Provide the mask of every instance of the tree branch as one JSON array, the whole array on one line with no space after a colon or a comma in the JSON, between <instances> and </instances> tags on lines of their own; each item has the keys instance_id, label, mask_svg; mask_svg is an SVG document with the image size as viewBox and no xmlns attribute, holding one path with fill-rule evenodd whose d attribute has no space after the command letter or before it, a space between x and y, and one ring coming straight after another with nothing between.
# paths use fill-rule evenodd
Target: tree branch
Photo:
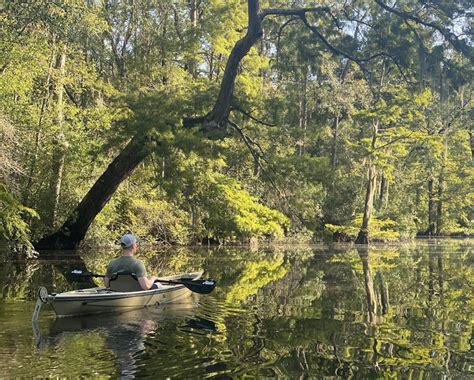
<instances>
[{"instance_id":1,"label":"tree branch","mask_svg":"<svg viewBox=\"0 0 474 380\"><path fill-rule=\"evenodd\" d=\"M362 57L356 57L338 48L332 44L321 34L317 28L309 23L305 15L300 17L303 22L323 43L333 54L342 56L354 62L360 67L362 71L368 73L368 71L364 64L371 61L376 58L383 56L389 58L395 65L405 81L408 83L412 83L409 79L405 74L402 69L400 65L397 61L395 57L388 53L383 51L378 52L368 57L360 58Z\"/></svg>"},{"instance_id":2,"label":"tree branch","mask_svg":"<svg viewBox=\"0 0 474 380\"><path fill-rule=\"evenodd\" d=\"M263 173L265 173L272 186L278 193L281 199L282 199L286 202L287 197L285 193L279 188L275 182L268 173L264 166L262 165L261 161L267 162L264 157L264 152L260 145L252 139L247 135L245 133L242 128L240 128L237 124L232 121L228 119L227 121L229 125L231 125L234 129L240 136L249 150L253 157L256 163ZM254 148L254 147L258 147L258 151Z\"/></svg>"},{"instance_id":3,"label":"tree branch","mask_svg":"<svg viewBox=\"0 0 474 380\"><path fill-rule=\"evenodd\" d=\"M248 0L248 26L246 35L236 43L232 50L226 65L218 96L213 108L208 117L203 128L208 129L219 128L223 127L227 119L230 109L230 105L233 93L235 81L240 63L258 39L262 36L263 32L261 26L261 21L258 15L259 7L259 0Z\"/></svg>"},{"instance_id":4,"label":"tree branch","mask_svg":"<svg viewBox=\"0 0 474 380\"><path fill-rule=\"evenodd\" d=\"M245 111L239 107L235 106L232 106L231 110L234 110L239 112L246 116L248 118L260 124L270 127L274 127L276 126L275 124L271 124L267 122L261 120L250 114L249 112Z\"/></svg>"},{"instance_id":5,"label":"tree branch","mask_svg":"<svg viewBox=\"0 0 474 380\"><path fill-rule=\"evenodd\" d=\"M291 23L291 22L296 21L300 18L294 17L292 17L283 24L280 27L278 31L277 37L276 52L276 64L278 68L279 62L280 48L280 44L281 36L283 32L283 29Z\"/></svg>"},{"instance_id":6,"label":"tree branch","mask_svg":"<svg viewBox=\"0 0 474 380\"><path fill-rule=\"evenodd\" d=\"M474 60L472 50L469 46L462 41L457 38L456 35L446 28L433 22L425 21L419 17L409 13L393 8L386 4L381 0L374 0L378 5L387 11L396 15L403 19L408 19L414 21L419 24L429 27L436 30L458 51L464 54L471 62Z\"/></svg>"},{"instance_id":7,"label":"tree branch","mask_svg":"<svg viewBox=\"0 0 474 380\"><path fill-rule=\"evenodd\" d=\"M264 18L269 15L295 16L299 17L303 16L307 13L310 12L314 13L315 12L327 13L332 16L331 12L329 7L325 7L321 6L321 7L297 8L287 9L273 8L263 9L260 13L260 19L263 21Z\"/></svg>"}]
</instances>

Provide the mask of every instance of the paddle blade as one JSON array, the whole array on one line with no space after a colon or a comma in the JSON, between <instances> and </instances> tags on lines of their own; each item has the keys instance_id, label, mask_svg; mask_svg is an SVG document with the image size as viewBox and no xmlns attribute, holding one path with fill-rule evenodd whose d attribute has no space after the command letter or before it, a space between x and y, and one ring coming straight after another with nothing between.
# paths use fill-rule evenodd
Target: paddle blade
<instances>
[{"instance_id":1,"label":"paddle blade","mask_svg":"<svg viewBox=\"0 0 474 380\"><path fill-rule=\"evenodd\" d=\"M193 280L189 281L185 280L179 281L180 282L191 291L202 294L207 294L211 293L214 289L216 285L216 281L212 280L201 279L199 280Z\"/></svg>"},{"instance_id":2,"label":"paddle blade","mask_svg":"<svg viewBox=\"0 0 474 380\"><path fill-rule=\"evenodd\" d=\"M203 294L207 294L211 293L214 289L216 285L216 281L214 280L204 279L192 280L189 278L181 278L183 279L170 280L166 280L158 279L154 281L157 282L171 284L178 284L183 285L190 290L197 293Z\"/></svg>"},{"instance_id":3,"label":"paddle blade","mask_svg":"<svg viewBox=\"0 0 474 380\"><path fill-rule=\"evenodd\" d=\"M94 274L96 273L89 272L85 270L84 271L80 269L75 269L73 270L67 274L67 278L71 281L77 282L81 282L85 279L87 278L98 277L105 277L104 275Z\"/></svg>"},{"instance_id":4,"label":"paddle blade","mask_svg":"<svg viewBox=\"0 0 474 380\"><path fill-rule=\"evenodd\" d=\"M85 273L81 270L75 269L70 272L67 275L68 280L76 282L81 282L87 275L85 277Z\"/></svg>"}]
</instances>

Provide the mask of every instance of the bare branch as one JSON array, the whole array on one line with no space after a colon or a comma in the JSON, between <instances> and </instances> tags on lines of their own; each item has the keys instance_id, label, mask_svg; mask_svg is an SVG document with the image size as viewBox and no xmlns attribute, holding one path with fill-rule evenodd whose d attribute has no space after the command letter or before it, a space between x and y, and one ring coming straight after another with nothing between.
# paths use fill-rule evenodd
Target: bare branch
<instances>
[{"instance_id":1,"label":"bare branch","mask_svg":"<svg viewBox=\"0 0 474 380\"><path fill-rule=\"evenodd\" d=\"M269 174L266 169L262 164L262 160L268 163L264 158L264 154L263 150L259 144L252 139L247 135L245 133L242 128L232 121L227 119L228 124L232 126L234 129L240 136L252 155L256 163L263 173L265 173L273 188L276 190L280 197L282 199L286 202L287 198L286 194L279 188L273 179ZM258 151L254 148L257 147Z\"/></svg>"},{"instance_id":2,"label":"bare branch","mask_svg":"<svg viewBox=\"0 0 474 380\"><path fill-rule=\"evenodd\" d=\"M395 9L386 4L381 0L374 0L378 5L387 11L396 15L403 19L408 19L414 21L419 24L429 27L436 30L458 51L462 53L472 62L473 58L472 48L471 48L461 40L458 39L455 34L448 29L444 27L433 22L426 21L417 16L410 13Z\"/></svg>"},{"instance_id":3,"label":"bare branch","mask_svg":"<svg viewBox=\"0 0 474 380\"><path fill-rule=\"evenodd\" d=\"M250 114L249 112L245 111L239 107L235 106L234 106L230 109L237 111L241 113L250 119L260 124L270 127L274 127L276 126L275 124L271 124L261 120Z\"/></svg>"},{"instance_id":4,"label":"bare branch","mask_svg":"<svg viewBox=\"0 0 474 380\"><path fill-rule=\"evenodd\" d=\"M333 54L340 55L352 61L358 65L362 70L362 71L367 73L368 71L364 64L376 58L383 56L389 58L395 65L405 81L408 83L412 83L405 74L402 69L395 57L388 53L383 51L374 54L368 57L363 58L354 56L338 48L329 42L319 31L314 25L309 24L307 19L304 15L300 17L303 22L323 43Z\"/></svg>"},{"instance_id":5,"label":"bare branch","mask_svg":"<svg viewBox=\"0 0 474 380\"><path fill-rule=\"evenodd\" d=\"M412 131L407 135L398 137L395 139L388 142L384 144L373 148L368 154L369 155L370 155L376 151L382 149L386 147L394 144L400 141L408 139L413 135L414 131Z\"/></svg>"},{"instance_id":6,"label":"bare branch","mask_svg":"<svg viewBox=\"0 0 474 380\"><path fill-rule=\"evenodd\" d=\"M261 164L261 160L263 152L259 144L255 143L251 138L244 133L243 129L238 126L237 124L232 121L228 119L227 121L239 134L241 138L244 142L252 155L255 161L259 167L263 170L264 170ZM259 153L255 150L254 146L257 146L259 149Z\"/></svg>"},{"instance_id":7,"label":"bare branch","mask_svg":"<svg viewBox=\"0 0 474 380\"><path fill-rule=\"evenodd\" d=\"M263 9L260 13L260 19L263 21L264 18L269 15L295 16L301 17L302 16L309 12L313 13L318 12L323 13L327 13L331 15L330 7L311 7L309 8L297 8L287 9L273 8Z\"/></svg>"},{"instance_id":8,"label":"bare branch","mask_svg":"<svg viewBox=\"0 0 474 380\"><path fill-rule=\"evenodd\" d=\"M283 24L280 27L278 31L277 37L276 54L276 63L278 67L279 62L280 42L282 33L283 33L284 28L294 21L298 21L300 19L296 17L292 17Z\"/></svg>"},{"instance_id":9,"label":"bare branch","mask_svg":"<svg viewBox=\"0 0 474 380\"><path fill-rule=\"evenodd\" d=\"M183 127L188 129L193 127L199 124L202 124L208 118L209 114L206 114L208 115L193 117L184 117L182 123L183 123Z\"/></svg>"}]
</instances>

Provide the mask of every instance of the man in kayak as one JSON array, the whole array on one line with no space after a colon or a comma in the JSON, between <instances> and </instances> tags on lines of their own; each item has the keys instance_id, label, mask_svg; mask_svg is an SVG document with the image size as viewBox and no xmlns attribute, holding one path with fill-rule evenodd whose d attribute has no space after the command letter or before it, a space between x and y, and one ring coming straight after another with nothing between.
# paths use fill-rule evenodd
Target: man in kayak
<instances>
[{"instance_id":1,"label":"man in kayak","mask_svg":"<svg viewBox=\"0 0 474 380\"><path fill-rule=\"evenodd\" d=\"M121 237L120 242L122 249L122 256L113 260L109 263L104 281L106 287L110 287L110 280L113 274L122 271L133 273L136 275L141 288L145 290L158 288L158 284L154 282L158 277L153 276L148 278L144 264L139 260L134 257L134 255L138 249L138 239L132 234L126 234Z\"/></svg>"}]
</instances>

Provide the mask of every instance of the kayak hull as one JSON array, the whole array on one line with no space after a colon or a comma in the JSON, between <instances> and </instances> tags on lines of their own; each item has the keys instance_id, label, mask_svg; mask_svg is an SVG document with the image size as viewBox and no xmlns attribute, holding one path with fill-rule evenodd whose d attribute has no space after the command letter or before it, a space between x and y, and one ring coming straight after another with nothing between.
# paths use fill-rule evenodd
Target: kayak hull
<instances>
[{"instance_id":1,"label":"kayak hull","mask_svg":"<svg viewBox=\"0 0 474 380\"><path fill-rule=\"evenodd\" d=\"M181 284L161 284L158 289L147 290L128 292L123 292L113 291L104 287L100 287L71 291L58 294L52 294L47 296L47 301L52 307L58 317L64 317L133 310L155 305L159 305L169 303L190 295L191 291ZM194 280L201 278L202 272L192 272L173 276L163 277L162 280L178 280L181 278L191 278Z\"/></svg>"}]
</instances>

